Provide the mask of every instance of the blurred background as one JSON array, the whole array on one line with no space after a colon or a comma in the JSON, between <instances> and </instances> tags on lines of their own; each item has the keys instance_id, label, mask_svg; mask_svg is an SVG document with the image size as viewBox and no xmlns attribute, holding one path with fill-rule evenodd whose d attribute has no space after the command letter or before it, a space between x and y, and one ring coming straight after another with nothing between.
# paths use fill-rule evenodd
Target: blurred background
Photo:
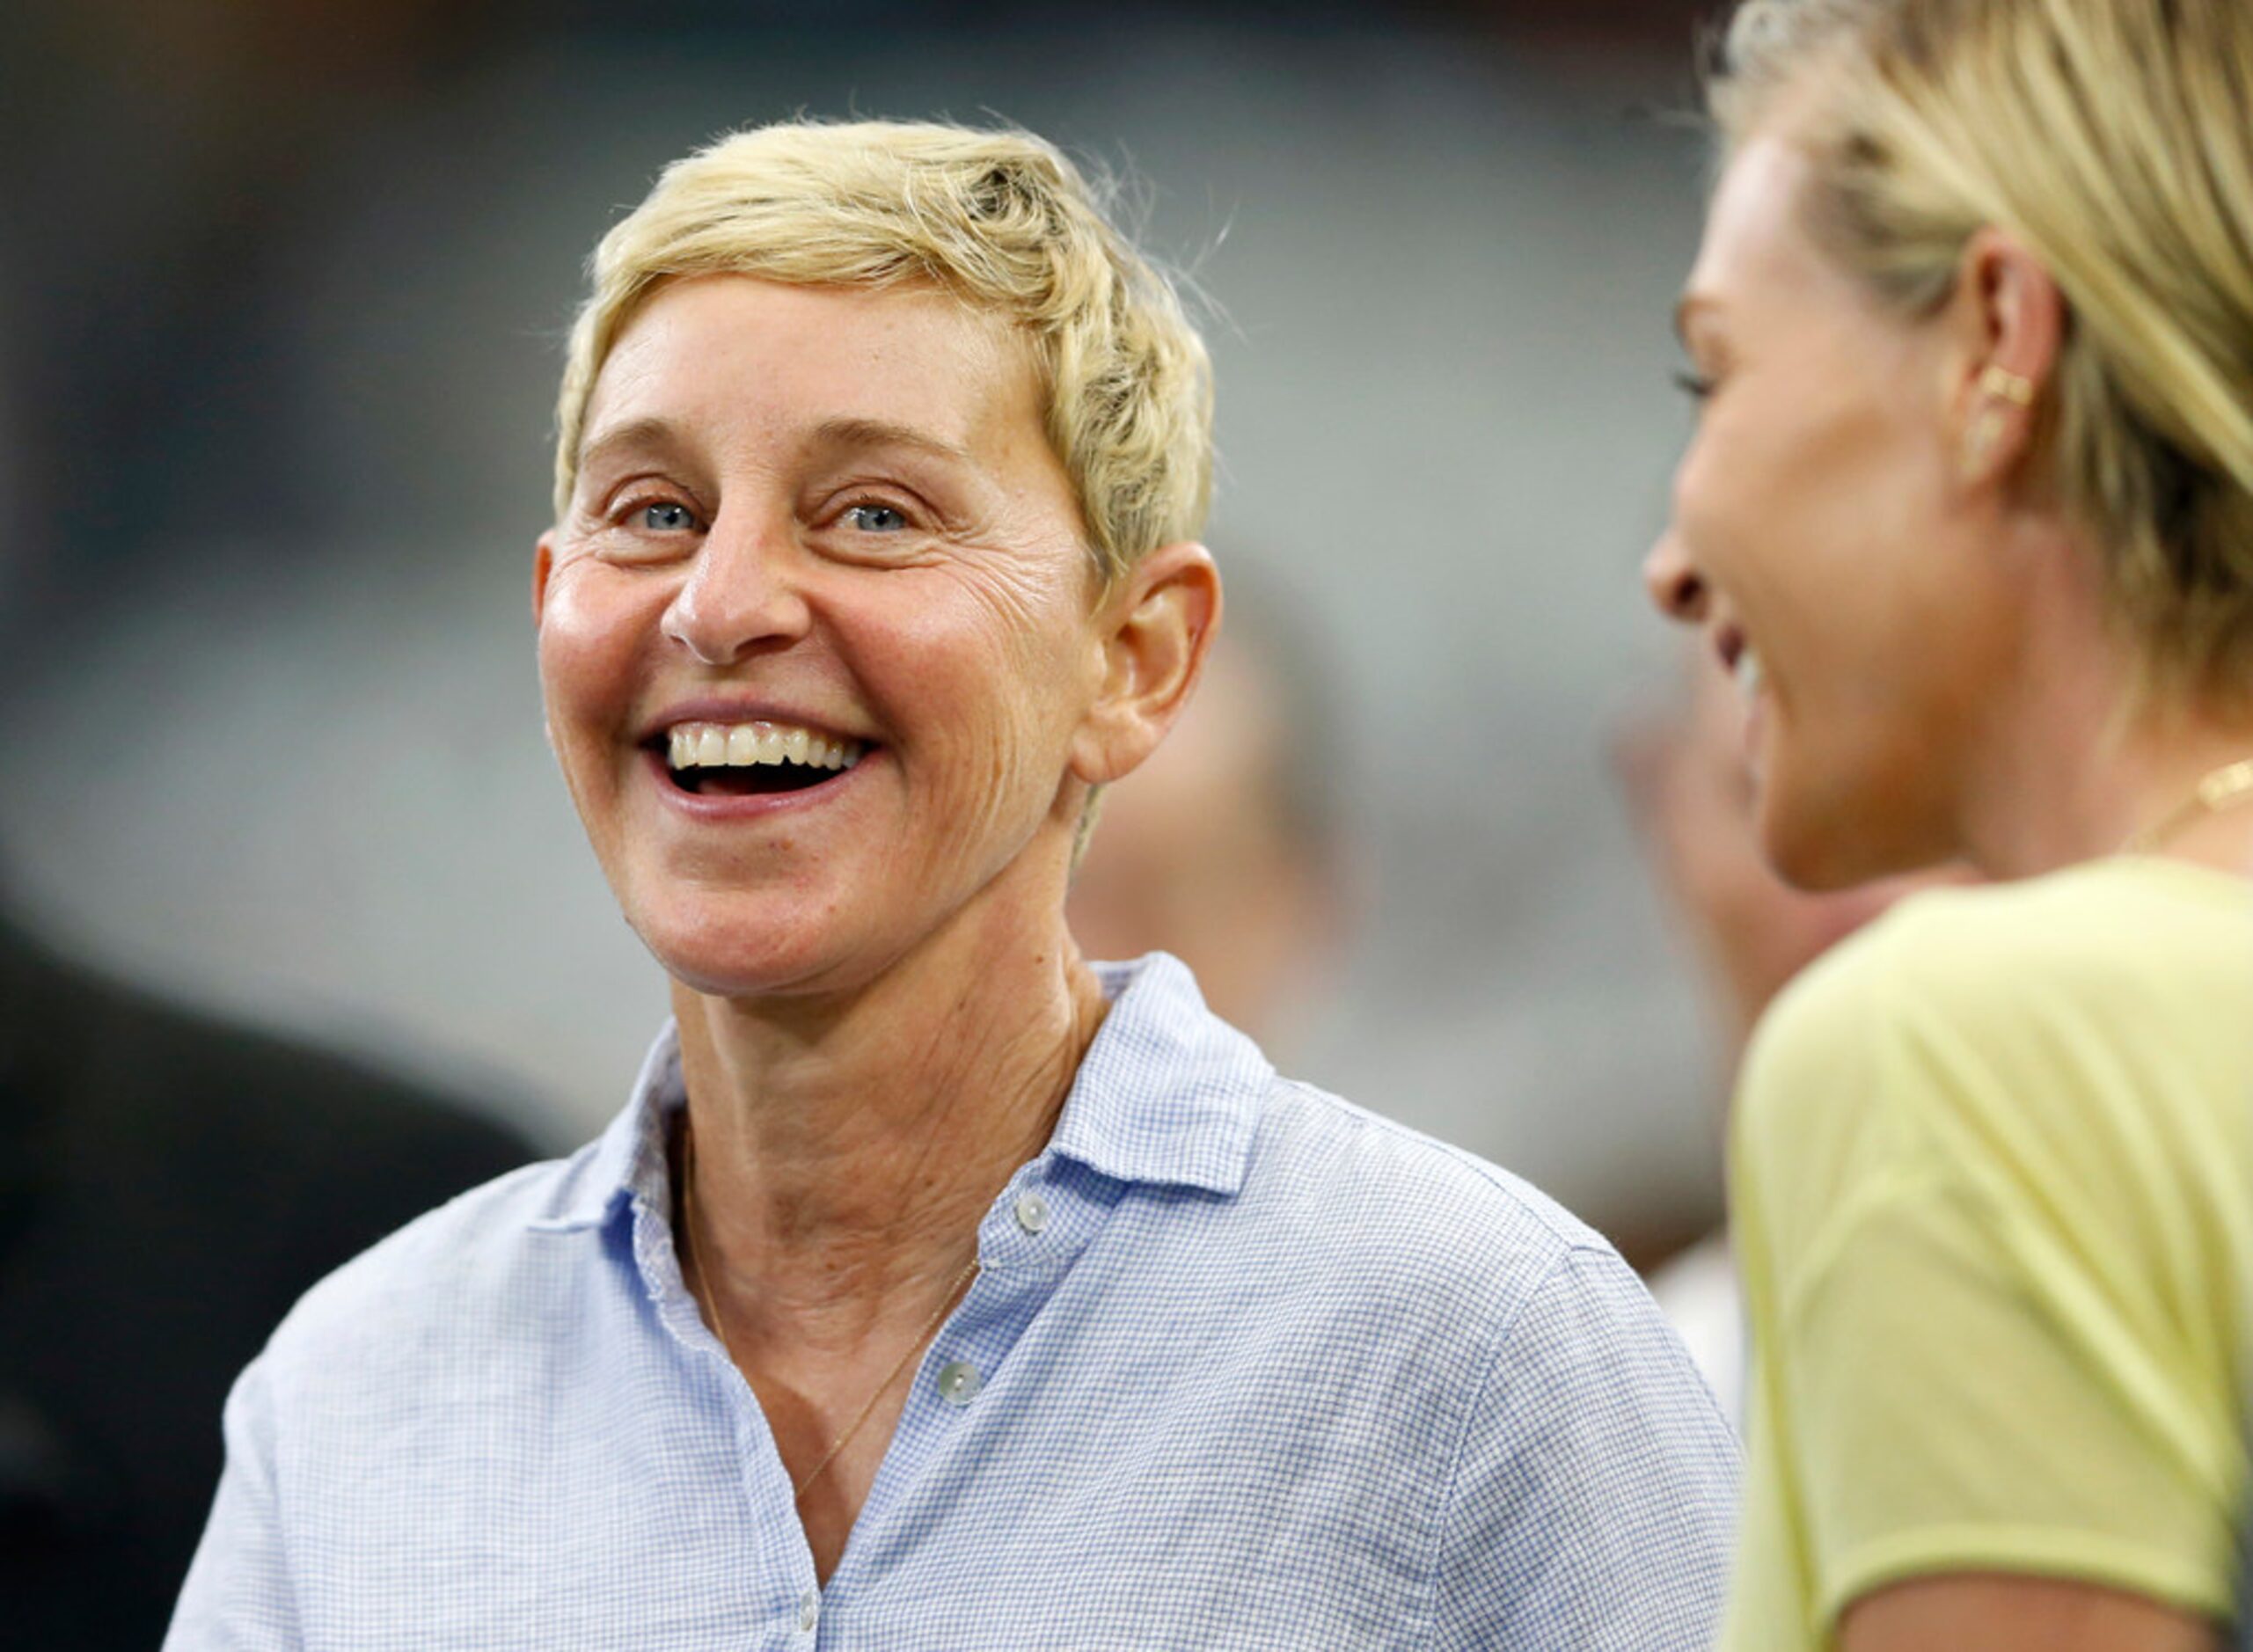
<instances>
[{"instance_id":1,"label":"blurred background","mask_svg":"<svg viewBox=\"0 0 2253 1652\"><path fill-rule=\"evenodd\" d=\"M618 1106L664 1003L659 975L618 917L542 742L528 608L530 545L545 522L553 384L586 252L669 159L729 128L793 113L1007 118L1134 179L1146 238L1209 302L1224 465L1211 536L1249 632L1293 637L1300 785L1321 792L1330 907L1285 947L1298 973L1266 1031L1290 1070L1524 1172L1650 1260L1714 1219L1718 1049L1635 851L1606 745L1639 697L1679 693L1679 662L1636 581L1689 415L1671 385L1670 303L1693 251L1701 180L1687 0L1214 6L551 0L18 0L0 25L0 878L32 925L77 954L201 1006L357 1053L483 1105L557 1150L591 1135Z\"/></svg>"}]
</instances>

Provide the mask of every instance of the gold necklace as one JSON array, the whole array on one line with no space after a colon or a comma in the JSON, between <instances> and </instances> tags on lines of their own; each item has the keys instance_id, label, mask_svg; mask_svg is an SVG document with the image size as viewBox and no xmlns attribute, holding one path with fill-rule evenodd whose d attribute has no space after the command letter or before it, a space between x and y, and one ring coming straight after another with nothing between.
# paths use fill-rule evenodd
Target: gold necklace
<instances>
[{"instance_id":1,"label":"gold necklace","mask_svg":"<svg viewBox=\"0 0 2253 1652\"><path fill-rule=\"evenodd\" d=\"M2221 765L2201 777L2189 797L2156 823L2131 836L2122 846L2121 853L2147 854L2199 816L2221 810L2253 798L2253 757Z\"/></svg>"},{"instance_id":2,"label":"gold necklace","mask_svg":"<svg viewBox=\"0 0 2253 1652\"><path fill-rule=\"evenodd\" d=\"M873 1413L879 1401L906 1369L911 1358L921 1350L981 1268L976 1255L950 1283L945 1296L845 1429L836 1437L811 1469L794 1483L794 1503L801 1501L807 1490L827 1469ZM695 1146L693 1128L684 1114L682 1181L683 1231L690 1265L696 1277L695 1295L731 1364L742 1371L731 1346L697 1248L694 1198Z\"/></svg>"}]
</instances>

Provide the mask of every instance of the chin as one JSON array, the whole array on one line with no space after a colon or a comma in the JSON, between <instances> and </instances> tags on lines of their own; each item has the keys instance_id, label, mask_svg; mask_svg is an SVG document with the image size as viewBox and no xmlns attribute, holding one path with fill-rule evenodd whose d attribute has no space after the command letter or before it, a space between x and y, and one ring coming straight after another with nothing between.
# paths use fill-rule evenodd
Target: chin
<instances>
[{"instance_id":1,"label":"chin","mask_svg":"<svg viewBox=\"0 0 2253 1652\"><path fill-rule=\"evenodd\" d=\"M1830 800L1827 807L1797 795L1786 785L1764 786L1758 817L1761 850L1771 868L1786 882L1809 894L1825 894L1854 888L1883 879L1925 870L1949 859L1946 845L1907 829L1898 799L1847 798Z\"/></svg>"},{"instance_id":2,"label":"chin","mask_svg":"<svg viewBox=\"0 0 2253 1652\"><path fill-rule=\"evenodd\" d=\"M1771 835L1763 842L1764 854L1778 877L1801 892L1816 895L1846 890L1908 868L1869 857L1860 845L1798 839L1788 835Z\"/></svg>"},{"instance_id":3,"label":"chin","mask_svg":"<svg viewBox=\"0 0 2253 1652\"><path fill-rule=\"evenodd\" d=\"M828 928L801 916L699 913L647 913L633 916L631 926L672 982L706 997L735 999L833 990L858 984Z\"/></svg>"}]
</instances>

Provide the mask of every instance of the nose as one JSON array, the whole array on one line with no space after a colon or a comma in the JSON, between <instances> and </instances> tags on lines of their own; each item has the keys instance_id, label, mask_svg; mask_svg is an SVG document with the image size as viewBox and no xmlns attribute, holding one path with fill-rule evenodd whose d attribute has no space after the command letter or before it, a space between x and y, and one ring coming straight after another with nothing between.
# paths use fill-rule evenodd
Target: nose
<instances>
[{"instance_id":1,"label":"nose","mask_svg":"<svg viewBox=\"0 0 2253 1652\"><path fill-rule=\"evenodd\" d=\"M1671 528L1657 539L1645 557L1642 572L1647 592L1653 603L1665 618L1693 625L1704 618L1709 596L1707 582L1687 555L1677 533Z\"/></svg>"},{"instance_id":2,"label":"nose","mask_svg":"<svg viewBox=\"0 0 2253 1652\"><path fill-rule=\"evenodd\" d=\"M747 515L731 518L724 510L693 555L686 578L664 611L662 633L705 665L734 665L747 655L803 636L810 622L808 604L800 587L795 539L786 523L762 524Z\"/></svg>"}]
</instances>

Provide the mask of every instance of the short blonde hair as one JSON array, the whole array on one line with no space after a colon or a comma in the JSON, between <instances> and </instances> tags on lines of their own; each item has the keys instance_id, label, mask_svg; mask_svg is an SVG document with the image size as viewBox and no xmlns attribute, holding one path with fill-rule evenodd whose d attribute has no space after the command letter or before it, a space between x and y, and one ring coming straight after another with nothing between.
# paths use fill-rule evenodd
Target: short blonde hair
<instances>
[{"instance_id":1,"label":"short blonde hair","mask_svg":"<svg viewBox=\"0 0 2253 1652\"><path fill-rule=\"evenodd\" d=\"M1051 145L1023 131L886 122L829 124L801 121L757 128L726 137L668 166L645 201L603 236L590 261L592 289L574 325L559 404L555 508L560 520L574 490L588 401L605 358L640 305L669 279L726 272L800 286L933 285L1020 328L1042 381L1049 440L1073 483L1098 569L1111 580L1153 548L1198 535L1211 492L1211 373L1208 355L1171 281L1134 247L1077 168Z\"/></svg>"},{"instance_id":2,"label":"short blonde hair","mask_svg":"<svg viewBox=\"0 0 2253 1652\"><path fill-rule=\"evenodd\" d=\"M1726 143L1742 143L1792 91L1790 135L1810 154L1813 178L1804 204L1811 233L1884 300L1909 314L1935 311L1951 292L1968 238L1990 224L2026 242L2056 280L2071 313L2066 339L2042 410L2040 485L2097 542L2110 603L2142 655L2146 690L2162 701L2253 714L2253 0L1744 0L1731 18L1708 97Z\"/></svg>"}]
</instances>

